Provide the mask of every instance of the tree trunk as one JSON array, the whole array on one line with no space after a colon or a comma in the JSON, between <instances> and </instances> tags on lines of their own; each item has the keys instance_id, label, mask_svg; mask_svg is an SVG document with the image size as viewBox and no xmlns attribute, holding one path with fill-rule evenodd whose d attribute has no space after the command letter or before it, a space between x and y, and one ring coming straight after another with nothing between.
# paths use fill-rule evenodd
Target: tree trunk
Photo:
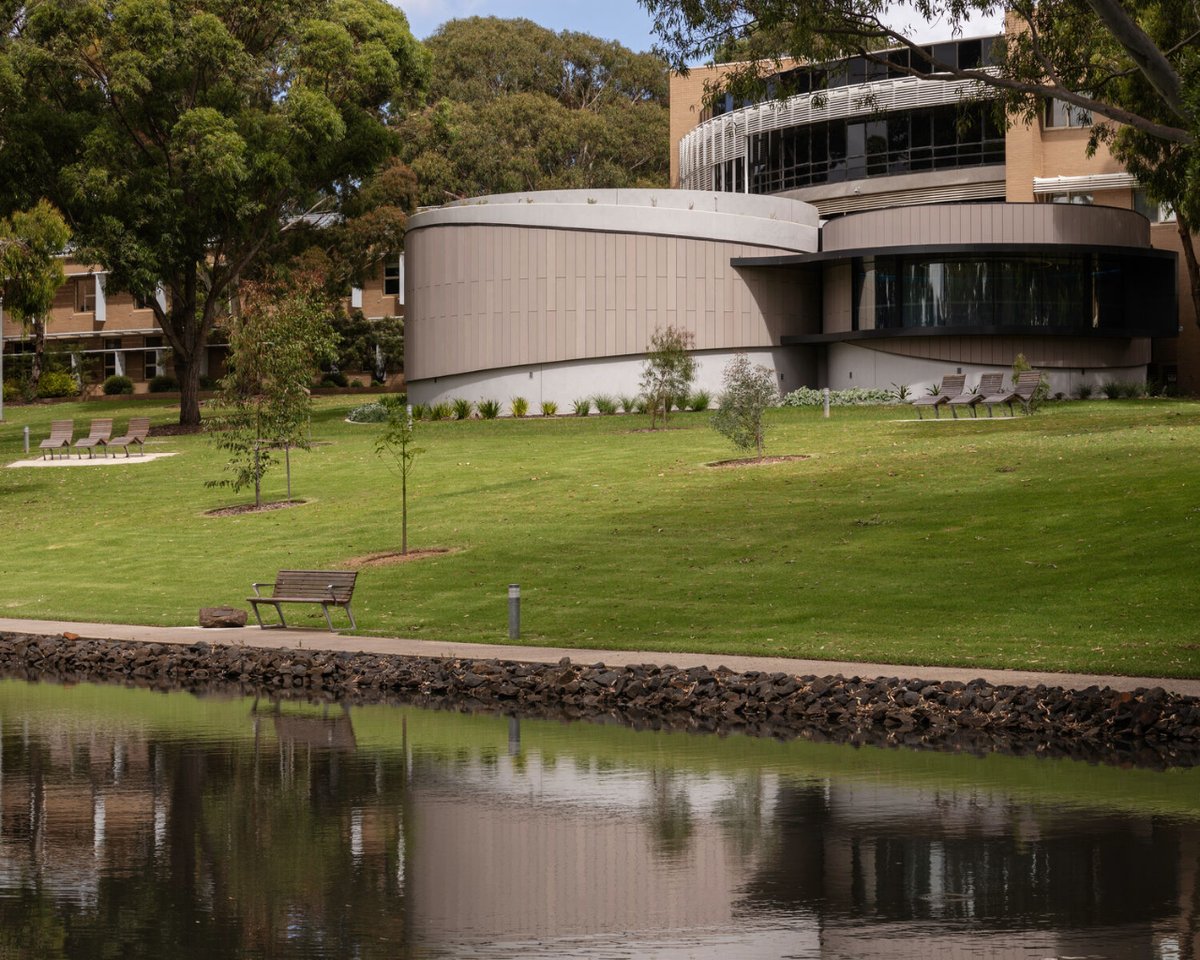
<instances>
[{"instance_id":1,"label":"tree trunk","mask_svg":"<svg viewBox=\"0 0 1200 960\"><path fill-rule=\"evenodd\" d=\"M200 366L195 358L186 357L179 351L174 351L174 368L180 391L180 424L187 426L199 426L201 421L199 399Z\"/></svg>"},{"instance_id":2,"label":"tree trunk","mask_svg":"<svg viewBox=\"0 0 1200 960\"><path fill-rule=\"evenodd\" d=\"M29 387L30 394L36 396L42 372L45 343L46 323L40 319L34 319L31 324L34 343L34 352L32 360Z\"/></svg>"},{"instance_id":3,"label":"tree trunk","mask_svg":"<svg viewBox=\"0 0 1200 960\"><path fill-rule=\"evenodd\" d=\"M1200 326L1200 263L1197 258L1194 242L1194 237L1191 226L1183 215L1177 211L1176 216L1177 227L1185 262L1196 322Z\"/></svg>"}]
</instances>

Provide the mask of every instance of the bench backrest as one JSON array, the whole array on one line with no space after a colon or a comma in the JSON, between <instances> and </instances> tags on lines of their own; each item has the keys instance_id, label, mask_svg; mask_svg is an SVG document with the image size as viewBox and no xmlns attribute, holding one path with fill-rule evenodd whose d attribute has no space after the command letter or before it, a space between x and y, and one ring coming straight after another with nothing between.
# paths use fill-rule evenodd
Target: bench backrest
<instances>
[{"instance_id":1,"label":"bench backrest","mask_svg":"<svg viewBox=\"0 0 1200 960\"><path fill-rule=\"evenodd\" d=\"M144 439L149 433L150 418L146 417L131 418L126 431L126 435L133 437Z\"/></svg>"},{"instance_id":2,"label":"bench backrest","mask_svg":"<svg viewBox=\"0 0 1200 960\"><path fill-rule=\"evenodd\" d=\"M110 417L105 419L94 419L91 423L89 435L89 439L107 439L111 436L113 420Z\"/></svg>"},{"instance_id":3,"label":"bench backrest","mask_svg":"<svg viewBox=\"0 0 1200 960\"><path fill-rule=\"evenodd\" d=\"M332 594L332 598L342 602L350 600L357 576L357 571L281 570L277 575L273 589L273 596L314 597L323 597Z\"/></svg>"},{"instance_id":4,"label":"bench backrest","mask_svg":"<svg viewBox=\"0 0 1200 960\"><path fill-rule=\"evenodd\" d=\"M73 433L73 420L58 420L52 421L51 428L51 434L48 440L55 441L70 440Z\"/></svg>"},{"instance_id":5,"label":"bench backrest","mask_svg":"<svg viewBox=\"0 0 1200 960\"><path fill-rule=\"evenodd\" d=\"M1027 398L1031 397L1041 383L1042 377L1040 371L1024 371L1019 374L1017 382L1014 387L1014 392L1023 398Z\"/></svg>"},{"instance_id":6,"label":"bench backrest","mask_svg":"<svg viewBox=\"0 0 1200 960\"><path fill-rule=\"evenodd\" d=\"M989 372L981 375L977 393L983 396L990 396L1002 392L1004 374L997 372Z\"/></svg>"},{"instance_id":7,"label":"bench backrest","mask_svg":"<svg viewBox=\"0 0 1200 960\"><path fill-rule=\"evenodd\" d=\"M963 391L965 387L966 375L956 374L951 374L943 377L941 384L940 396L952 398L960 395Z\"/></svg>"}]
</instances>

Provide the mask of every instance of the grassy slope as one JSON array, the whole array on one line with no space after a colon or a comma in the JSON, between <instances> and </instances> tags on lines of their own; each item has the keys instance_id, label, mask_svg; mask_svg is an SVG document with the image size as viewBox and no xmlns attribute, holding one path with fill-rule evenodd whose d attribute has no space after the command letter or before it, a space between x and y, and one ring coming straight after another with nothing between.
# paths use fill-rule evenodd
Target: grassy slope
<instances>
[{"instance_id":1,"label":"grassy slope","mask_svg":"<svg viewBox=\"0 0 1200 960\"><path fill-rule=\"evenodd\" d=\"M750 469L713 470L703 463L731 455L704 415L688 414L666 433L637 432L645 421L632 417L427 424L419 429L423 448L410 497L410 545L456 547L444 557L364 570L354 605L364 632L490 642L505 639L506 584L522 583L526 640L565 645L777 654L819 657L1200 676L1200 605L1194 589L1200 504L1193 468L1200 452L1200 404L1158 401L1060 404L1030 419L959 424L905 422L908 410L882 409L774 412L770 445L774 452L811 454L810 460ZM220 476L220 457L202 437L170 438L153 447L181 455L130 469L0 470L0 614L169 624L194 622L197 606L244 598L250 580L269 579L280 566L323 567L399 546L398 480L372 452L377 428L341 422L351 398L332 398L319 403L312 451L294 457L294 487L306 506L250 516L207 518L204 510L246 499L203 484ZM28 422L38 440L52 418L116 415L119 429L131 408L170 423L172 409L127 400L9 409L0 433L0 463L20 456L20 427ZM267 482L271 496L282 496L282 471Z\"/></svg>"}]
</instances>

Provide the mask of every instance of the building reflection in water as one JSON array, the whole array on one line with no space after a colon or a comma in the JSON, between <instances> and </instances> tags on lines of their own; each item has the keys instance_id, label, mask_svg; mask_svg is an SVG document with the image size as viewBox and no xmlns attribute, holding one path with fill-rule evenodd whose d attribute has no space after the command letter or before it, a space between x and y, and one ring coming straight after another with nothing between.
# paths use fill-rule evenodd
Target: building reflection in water
<instances>
[{"instance_id":1,"label":"building reflection in water","mask_svg":"<svg viewBox=\"0 0 1200 960\"><path fill-rule=\"evenodd\" d=\"M214 736L132 719L117 721L5 708L0 702L0 957L388 957L574 955L1019 958L1082 956L1200 960L1200 797L1196 816L1145 815L1030 802L994 786L898 785L883 778L806 776L780 768L707 762L705 738L688 737L688 756L629 760L589 746L590 728L563 726L531 743L516 719L473 720L465 737L460 716L395 710L387 721L390 746L365 746L349 710L249 705L237 735ZM423 734L407 735L410 716Z\"/></svg>"}]
</instances>

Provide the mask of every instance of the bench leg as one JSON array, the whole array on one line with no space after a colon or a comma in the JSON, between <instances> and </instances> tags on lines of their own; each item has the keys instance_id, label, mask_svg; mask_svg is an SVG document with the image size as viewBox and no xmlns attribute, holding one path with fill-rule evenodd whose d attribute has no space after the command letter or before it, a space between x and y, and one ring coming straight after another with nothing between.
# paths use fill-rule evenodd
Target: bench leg
<instances>
[{"instance_id":1,"label":"bench leg","mask_svg":"<svg viewBox=\"0 0 1200 960\"><path fill-rule=\"evenodd\" d=\"M334 629L329 611L329 605L322 602L321 606L327 622L330 632L334 632Z\"/></svg>"},{"instance_id":2,"label":"bench leg","mask_svg":"<svg viewBox=\"0 0 1200 960\"><path fill-rule=\"evenodd\" d=\"M355 620L348 600L344 605L344 609L347 614L350 621L352 631L357 629Z\"/></svg>"}]
</instances>

